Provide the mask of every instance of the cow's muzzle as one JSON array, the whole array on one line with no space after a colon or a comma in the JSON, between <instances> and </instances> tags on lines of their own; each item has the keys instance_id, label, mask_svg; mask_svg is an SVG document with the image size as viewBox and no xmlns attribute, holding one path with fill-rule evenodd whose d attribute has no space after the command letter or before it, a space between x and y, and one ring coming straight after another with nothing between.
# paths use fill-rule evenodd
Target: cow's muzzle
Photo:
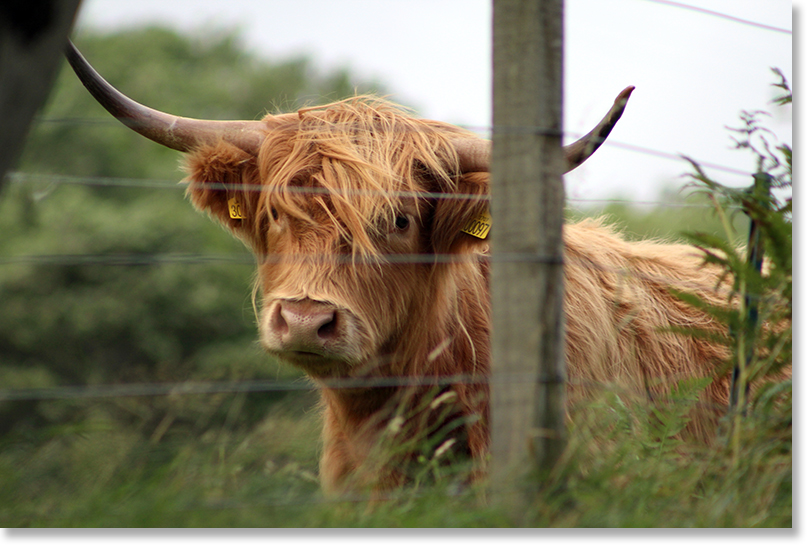
<instances>
[{"instance_id":1,"label":"cow's muzzle","mask_svg":"<svg viewBox=\"0 0 807 546\"><path fill-rule=\"evenodd\" d=\"M262 322L262 344L270 352L317 375L333 373L333 364L352 360L357 356L353 340L350 314L334 305L329 303L306 298L301 300L287 299L275 299L267 306Z\"/></svg>"},{"instance_id":2,"label":"cow's muzzle","mask_svg":"<svg viewBox=\"0 0 807 546\"><path fill-rule=\"evenodd\" d=\"M302 301L284 300L278 300L270 312L269 321L269 327L278 339L285 350L321 354L329 342L338 336L338 314L336 308L326 303L307 299Z\"/></svg>"}]
</instances>

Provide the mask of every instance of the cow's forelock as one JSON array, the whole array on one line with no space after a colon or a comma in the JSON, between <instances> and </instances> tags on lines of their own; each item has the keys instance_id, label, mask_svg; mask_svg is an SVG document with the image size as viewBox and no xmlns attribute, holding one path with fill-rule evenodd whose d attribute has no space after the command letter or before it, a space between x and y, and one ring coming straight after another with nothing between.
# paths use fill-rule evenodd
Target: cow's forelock
<instances>
[{"instance_id":1,"label":"cow's forelock","mask_svg":"<svg viewBox=\"0 0 807 546\"><path fill-rule=\"evenodd\" d=\"M396 106L382 100L360 97L314 109L301 110L296 119L284 118L283 123L268 134L262 146L259 158L260 172L263 187L262 208L315 224L329 223L340 232L354 254L368 256L384 254L384 246L378 244L402 210L401 203L406 197L432 191L450 191L454 188L458 162L450 138L467 134L452 126L413 118ZM422 207L414 206L414 214L420 214Z\"/></svg>"}]
</instances>

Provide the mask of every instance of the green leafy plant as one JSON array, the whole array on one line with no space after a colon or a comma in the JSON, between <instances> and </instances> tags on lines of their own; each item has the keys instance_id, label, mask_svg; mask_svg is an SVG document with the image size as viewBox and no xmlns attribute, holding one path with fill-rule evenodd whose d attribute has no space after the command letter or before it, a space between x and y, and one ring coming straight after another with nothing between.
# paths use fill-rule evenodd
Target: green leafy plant
<instances>
[{"instance_id":1,"label":"green leafy plant","mask_svg":"<svg viewBox=\"0 0 807 546\"><path fill-rule=\"evenodd\" d=\"M741 113L742 126L732 129L735 148L753 153L757 166L751 187L741 189L731 188L712 179L695 160L687 158L694 171L690 174L694 186L709 197L724 228L725 238L700 232L684 233L689 240L703 251L704 263L717 268L722 272L721 280L730 286L724 306L718 307L709 304L692 294L676 291L677 295L686 302L700 308L728 326L729 336L723 339L732 353L725 367L734 370L732 396L731 445L736 458L741 437L743 420L754 418L766 420L770 432L789 444L791 440L792 410L792 313L793 307L792 266L792 148L787 144L773 144L774 135L760 121L768 113L756 111ZM743 237L733 226L729 216L742 210L752 221L747 245L743 245ZM773 85L784 92L773 100L778 106L792 103L792 92L781 71L773 69L780 81ZM689 330L690 335L704 335L699 331ZM750 408L754 416L746 415Z\"/></svg>"}]
</instances>

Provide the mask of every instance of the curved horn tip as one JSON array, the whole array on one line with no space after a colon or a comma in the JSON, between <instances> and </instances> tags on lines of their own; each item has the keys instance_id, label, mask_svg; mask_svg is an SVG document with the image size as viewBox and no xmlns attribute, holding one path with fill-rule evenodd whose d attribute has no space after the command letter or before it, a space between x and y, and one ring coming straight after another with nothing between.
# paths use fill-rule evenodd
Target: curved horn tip
<instances>
[{"instance_id":1,"label":"curved horn tip","mask_svg":"<svg viewBox=\"0 0 807 546\"><path fill-rule=\"evenodd\" d=\"M614 101L614 108L618 109L620 113L626 105L632 93L635 89L635 86L631 85L624 89L619 93Z\"/></svg>"},{"instance_id":2,"label":"curved horn tip","mask_svg":"<svg viewBox=\"0 0 807 546\"><path fill-rule=\"evenodd\" d=\"M617 97L616 101L622 100L626 100L630 97L631 93L635 90L635 86L631 85L621 91Z\"/></svg>"}]
</instances>

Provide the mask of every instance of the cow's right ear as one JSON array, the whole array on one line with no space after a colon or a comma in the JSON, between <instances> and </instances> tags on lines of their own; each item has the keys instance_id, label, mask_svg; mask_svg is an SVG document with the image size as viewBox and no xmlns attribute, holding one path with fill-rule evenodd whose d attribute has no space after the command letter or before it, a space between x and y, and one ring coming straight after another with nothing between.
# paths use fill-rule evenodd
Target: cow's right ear
<instances>
[{"instance_id":1,"label":"cow's right ear","mask_svg":"<svg viewBox=\"0 0 807 546\"><path fill-rule=\"evenodd\" d=\"M201 147L189 153L186 162L187 179L189 183L187 194L196 208L209 214L231 230L235 236L256 251L261 248L261 219L259 214L261 197L259 171L256 157L224 141L221 141L215 145Z\"/></svg>"},{"instance_id":2,"label":"cow's right ear","mask_svg":"<svg viewBox=\"0 0 807 546\"><path fill-rule=\"evenodd\" d=\"M456 181L456 185L437 198L432 229L432 243L436 254L452 254L481 247L489 243L490 220L489 209L489 185L490 175L486 172L463 173Z\"/></svg>"}]
</instances>

